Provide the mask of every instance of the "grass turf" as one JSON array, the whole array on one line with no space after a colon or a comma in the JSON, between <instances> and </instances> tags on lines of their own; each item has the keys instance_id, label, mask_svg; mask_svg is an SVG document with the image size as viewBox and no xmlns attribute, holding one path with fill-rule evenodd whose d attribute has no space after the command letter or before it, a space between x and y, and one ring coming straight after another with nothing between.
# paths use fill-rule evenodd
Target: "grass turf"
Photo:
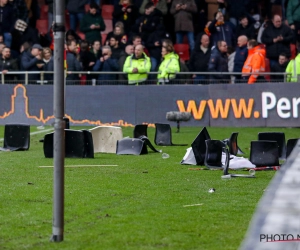
<instances>
[{"instance_id":1,"label":"grass turf","mask_svg":"<svg viewBox=\"0 0 300 250\"><path fill-rule=\"evenodd\" d=\"M237 249L244 237L257 203L275 172L271 171L256 172L256 179L247 178L221 179L222 171L192 171L187 169L195 166L179 165L188 147L183 146L165 147L154 146L171 156L167 159L163 159L160 154L151 152L147 155L136 156L96 153L94 159L65 159L65 165L102 165L111 164L119 166L95 167L65 168L65 221L64 241L59 243L48 242L52 233L53 168L39 168L38 166L53 166L53 159L44 159L42 143L38 142L44 134L31 135L31 145L29 151L1 152L0 169L0 249L189 249ZM243 157L249 157L250 140L257 140L257 133L261 131L285 131L286 139L298 137L299 129L279 128L209 128L208 130L212 139L224 139L229 137L232 132L239 132L238 143L242 150L247 154ZM202 128L181 127L181 132L172 134L174 143L191 143ZM123 135L132 137L133 128L123 128ZM152 144L155 130L148 127L148 136ZM207 192L211 188L216 188L214 193ZM197 206L186 206L184 205L202 204ZM31 132L35 131L36 127L31 127ZM4 128L0 127L0 136Z\"/></svg>"}]
</instances>

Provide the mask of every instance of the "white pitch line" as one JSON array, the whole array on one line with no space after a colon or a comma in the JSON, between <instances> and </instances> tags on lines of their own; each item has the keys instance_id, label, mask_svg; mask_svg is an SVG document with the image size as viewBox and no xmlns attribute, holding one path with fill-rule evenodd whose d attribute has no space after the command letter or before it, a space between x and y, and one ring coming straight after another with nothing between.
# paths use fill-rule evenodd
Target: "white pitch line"
<instances>
[{"instance_id":1,"label":"white pitch line","mask_svg":"<svg viewBox=\"0 0 300 250\"><path fill-rule=\"evenodd\" d=\"M48 129L37 131L30 133L30 135L34 135L46 132L49 132L53 130L53 128L49 128L51 129ZM0 138L0 141L3 141L4 139L5 138Z\"/></svg>"},{"instance_id":2,"label":"white pitch line","mask_svg":"<svg viewBox=\"0 0 300 250\"><path fill-rule=\"evenodd\" d=\"M119 166L117 165L65 165L65 167L69 167L73 168L80 167L98 167L113 166ZM41 168L52 168L55 166L38 166Z\"/></svg>"}]
</instances>

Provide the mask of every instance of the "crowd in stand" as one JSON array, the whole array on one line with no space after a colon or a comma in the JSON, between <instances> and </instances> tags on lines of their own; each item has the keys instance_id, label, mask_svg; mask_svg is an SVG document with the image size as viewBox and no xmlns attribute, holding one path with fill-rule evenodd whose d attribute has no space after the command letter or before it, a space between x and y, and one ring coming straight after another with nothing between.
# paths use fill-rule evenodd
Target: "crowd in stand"
<instances>
[{"instance_id":1,"label":"crowd in stand","mask_svg":"<svg viewBox=\"0 0 300 250\"><path fill-rule=\"evenodd\" d=\"M107 27L102 16L102 1L78 0L67 0L66 5L66 12L70 20L70 29L66 32L65 39L67 70L67 84L121 84L150 84L205 83L251 83L270 81L297 81L297 74L300 74L300 56L296 56L297 45L300 41L300 0L275 0L269 1L251 0L110 0L109 4L114 5L113 18L113 29L103 41L101 34ZM34 24L38 18L39 2L32 0L0 0L0 69L6 80L25 80L25 75L6 74L13 71L22 71L53 72L53 61L54 37L51 25L53 21L53 0L44 0L48 7L48 21L49 25L47 34L39 33ZM175 51L174 44L188 43L190 56L189 60L183 61ZM34 83L41 81L41 74L28 74L28 81ZM54 74L45 74L43 80L52 83ZM85 71L96 72L100 74L77 74L76 71ZM282 73L268 76L266 72ZM284 72L291 73L284 78ZM176 73L186 71L186 75ZM84 38L78 34L84 33Z\"/></svg>"}]
</instances>

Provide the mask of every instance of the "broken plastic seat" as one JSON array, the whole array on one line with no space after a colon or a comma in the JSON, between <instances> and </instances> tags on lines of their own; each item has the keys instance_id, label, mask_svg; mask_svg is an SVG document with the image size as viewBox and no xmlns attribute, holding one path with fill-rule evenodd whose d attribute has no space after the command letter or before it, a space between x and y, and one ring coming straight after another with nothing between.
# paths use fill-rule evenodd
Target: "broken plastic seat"
<instances>
[{"instance_id":1,"label":"broken plastic seat","mask_svg":"<svg viewBox=\"0 0 300 250\"><path fill-rule=\"evenodd\" d=\"M258 134L258 140L261 140L276 141L278 145L279 158L281 159L285 159L286 157L286 147L285 134L282 132L261 132L259 133Z\"/></svg>"},{"instance_id":2,"label":"broken plastic seat","mask_svg":"<svg viewBox=\"0 0 300 250\"><path fill-rule=\"evenodd\" d=\"M155 149L146 136L140 136L140 138L124 138L120 140L117 141L117 145L116 154L119 155L139 155L148 154L148 150L147 147L150 147L153 151L158 153L162 151L160 151Z\"/></svg>"},{"instance_id":3,"label":"broken plastic seat","mask_svg":"<svg viewBox=\"0 0 300 250\"><path fill-rule=\"evenodd\" d=\"M206 149L204 163L205 166L211 169L222 169L225 167L222 163L222 152L226 150L228 153L228 150L225 143L219 140L213 140L209 139L205 141L206 145ZM229 159L226 160L226 161L227 162ZM229 156L228 154L227 159Z\"/></svg>"},{"instance_id":4,"label":"broken plastic seat","mask_svg":"<svg viewBox=\"0 0 300 250\"><path fill-rule=\"evenodd\" d=\"M89 130L71 130L65 129L65 157L68 158L94 158L93 140L92 135ZM54 133L45 134L43 148L45 157L48 158L53 158L53 154L54 148L53 149L54 141Z\"/></svg>"},{"instance_id":5,"label":"broken plastic seat","mask_svg":"<svg viewBox=\"0 0 300 250\"><path fill-rule=\"evenodd\" d=\"M192 143L191 145L196 161L197 165L204 165L205 156L206 152L206 140L210 140L211 138L205 126L196 137Z\"/></svg>"},{"instance_id":6,"label":"broken plastic seat","mask_svg":"<svg viewBox=\"0 0 300 250\"><path fill-rule=\"evenodd\" d=\"M155 133L155 137L154 141L156 145L163 146L187 146L187 144L173 144L172 141L172 137L171 126L168 124L155 123L155 127L156 129Z\"/></svg>"},{"instance_id":7,"label":"broken plastic seat","mask_svg":"<svg viewBox=\"0 0 300 250\"><path fill-rule=\"evenodd\" d=\"M269 166L279 166L279 158L278 143L275 141L263 140L259 140L257 141L251 141L250 150L250 162L258 167Z\"/></svg>"},{"instance_id":8,"label":"broken plastic seat","mask_svg":"<svg viewBox=\"0 0 300 250\"><path fill-rule=\"evenodd\" d=\"M226 143L229 149L229 153L232 155L243 154L245 153L238 147L237 139L238 135L238 132L233 132L230 137L230 138L223 140L224 143Z\"/></svg>"},{"instance_id":9,"label":"broken plastic seat","mask_svg":"<svg viewBox=\"0 0 300 250\"><path fill-rule=\"evenodd\" d=\"M139 138L140 136L144 136L148 137L147 132L148 125L146 124L139 124L135 125L133 133L133 137L135 138Z\"/></svg>"},{"instance_id":10,"label":"broken plastic seat","mask_svg":"<svg viewBox=\"0 0 300 250\"><path fill-rule=\"evenodd\" d=\"M94 152L96 153L100 152L105 153L116 153L116 149L117 141L122 139L123 137L122 127L112 126L98 126L88 130L92 133L93 141Z\"/></svg>"},{"instance_id":11,"label":"broken plastic seat","mask_svg":"<svg viewBox=\"0 0 300 250\"><path fill-rule=\"evenodd\" d=\"M6 124L4 130L4 139L3 148L0 148L1 151L11 151L24 150L28 150L30 146L30 126L27 124Z\"/></svg>"},{"instance_id":12,"label":"broken plastic seat","mask_svg":"<svg viewBox=\"0 0 300 250\"><path fill-rule=\"evenodd\" d=\"M286 157L287 159L291 153L297 144L297 143L299 139L300 138L294 138L292 139L288 139L287 142Z\"/></svg>"}]
</instances>

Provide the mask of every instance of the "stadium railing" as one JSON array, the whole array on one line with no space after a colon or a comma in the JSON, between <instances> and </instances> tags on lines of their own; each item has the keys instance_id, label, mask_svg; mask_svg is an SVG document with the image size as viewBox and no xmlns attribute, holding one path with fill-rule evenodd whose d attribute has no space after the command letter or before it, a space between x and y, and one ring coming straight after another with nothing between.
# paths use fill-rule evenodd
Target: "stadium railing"
<instances>
[{"instance_id":1,"label":"stadium railing","mask_svg":"<svg viewBox=\"0 0 300 250\"><path fill-rule=\"evenodd\" d=\"M238 79L234 76L240 76L243 74L240 72L178 72L175 79L169 81L171 82L159 83L162 84L198 84L202 85L213 84L246 84L247 82L241 79ZM47 79L46 75L53 75L54 72L46 71L11 71L4 74L0 71L1 77L1 84L15 84L19 83L27 85L29 84L42 85L49 85L53 84L53 80L45 80ZM98 75L106 75L111 74L116 75L119 79L119 75L123 75L127 76L127 73L119 72L109 72L75 71L69 71L65 73L65 76L72 74L85 75L86 77L79 80L66 80L66 85L94 85L92 86L101 85L129 85L127 79L121 80L98 80ZM289 73L279 73L265 72L259 74L262 76L267 76L266 79L257 80L257 83L274 82L287 82L288 77L292 75ZM148 80L141 84L154 84L154 85L158 83L157 76L158 72L148 72ZM39 74L39 80L30 80L30 74ZM198 75L206 76L205 79L194 79L193 76ZM15 79L11 80L6 79L7 74L12 79L12 74ZM215 75L216 75L218 79L212 79L210 78ZM297 75L298 81L300 83L300 75ZM221 74L225 78L219 78ZM275 77L281 79L274 79Z\"/></svg>"}]
</instances>

